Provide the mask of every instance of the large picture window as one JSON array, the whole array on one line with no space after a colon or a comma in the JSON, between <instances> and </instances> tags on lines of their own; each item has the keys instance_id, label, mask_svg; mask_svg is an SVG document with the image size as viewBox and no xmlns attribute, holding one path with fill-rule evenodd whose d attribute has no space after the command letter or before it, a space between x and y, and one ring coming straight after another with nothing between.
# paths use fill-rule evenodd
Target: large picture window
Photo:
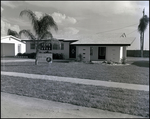
<instances>
[{"instance_id":1,"label":"large picture window","mask_svg":"<svg viewBox=\"0 0 150 119\"><path fill-rule=\"evenodd\" d=\"M42 43L40 47L40 50L52 50L52 46L51 43Z\"/></svg>"},{"instance_id":2,"label":"large picture window","mask_svg":"<svg viewBox=\"0 0 150 119\"><path fill-rule=\"evenodd\" d=\"M61 43L54 43L53 46L53 50L64 50L64 43L59 44Z\"/></svg>"}]
</instances>

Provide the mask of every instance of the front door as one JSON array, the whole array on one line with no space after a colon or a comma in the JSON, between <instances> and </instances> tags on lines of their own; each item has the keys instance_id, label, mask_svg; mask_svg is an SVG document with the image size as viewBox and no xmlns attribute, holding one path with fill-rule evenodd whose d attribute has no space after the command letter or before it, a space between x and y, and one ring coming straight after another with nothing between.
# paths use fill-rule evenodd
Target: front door
<instances>
[{"instance_id":1,"label":"front door","mask_svg":"<svg viewBox=\"0 0 150 119\"><path fill-rule=\"evenodd\" d=\"M70 45L70 49L69 53L70 51L69 56L71 58L76 58L76 46L72 45Z\"/></svg>"},{"instance_id":2,"label":"front door","mask_svg":"<svg viewBox=\"0 0 150 119\"><path fill-rule=\"evenodd\" d=\"M105 59L106 53L106 47L98 47L98 59Z\"/></svg>"}]
</instances>

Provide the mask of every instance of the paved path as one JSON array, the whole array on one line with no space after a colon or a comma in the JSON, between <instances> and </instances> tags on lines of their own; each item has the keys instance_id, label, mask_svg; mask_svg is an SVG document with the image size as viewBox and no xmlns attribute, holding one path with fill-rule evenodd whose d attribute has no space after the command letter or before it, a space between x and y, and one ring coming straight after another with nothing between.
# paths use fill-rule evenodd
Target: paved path
<instances>
[{"instance_id":1,"label":"paved path","mask_svg":"<svg viewBox=\"0 0 150 119\"><path fill-rule=\"evenodd\" d=\"M1 60L2 63L13 62L34 62L36 60L32 59L17 59L19 60L14 59L12 60Z\"/></svg>"},{"instance_id":2,"label":"paved path","mask_svg":"<svg viewBox=\"0 0 150 119\"><path fill-rule=\"evenodd\" d=\"M23 73L13 72L9 72L1 71L1 75L13 76L18 77L22 77L36 79L43 79L47 80L60 81L73 83L80 84L90 85L101 86L111 87L118 88L128 89L137 90L149 91L149 85L143 85L133 84L123 83L113 82L103 81L95 80L83 79L75 78L65 77L51 76L45 75L31 74Z\"/></svg>"},{"instance_id":3,"label":"paved path","mask_svg":"<svg viewBox=\"0 0 150 119\"><path fill-rule=\"evenodd\" d=\"M63 103L52 101L35 98L28 97L24 96L20 96L13 94L5 93L1 92L1 118L142 118L142 117L131 115L115 112L106 111L98 109L84 107L80 106L76 106L71 104Z\"/></svg>"}]
</instances>

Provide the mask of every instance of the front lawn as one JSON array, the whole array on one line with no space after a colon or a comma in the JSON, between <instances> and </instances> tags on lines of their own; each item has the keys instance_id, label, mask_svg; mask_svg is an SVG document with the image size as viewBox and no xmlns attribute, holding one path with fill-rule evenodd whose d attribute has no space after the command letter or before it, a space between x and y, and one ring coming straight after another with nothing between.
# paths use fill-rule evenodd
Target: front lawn
<instances>
[{"instance_id":1,"label":"front lawn","mask_svg":"<svg viewBox=\"0 0 150 119\"><path fill-rule=\"evenodd\" d=\"M74 84L70 83L53 81L37 79L36 80L32 79L24 78L20 77L6 76L2 75L1 78L1 91L3 92L15 94L25 96L39 98L43 99L56 101L61 102L68 103L81 106L96 108L115 112L119 112L127 114L136 115L138 116L149 117L149 92L145 91L140 91L124 89L107 87L78 84Z\"/></svg>"},{"instance_id":2,"label":"front lawn","mask_svg":"<svg viewBox=\"0 0 150 119\"><path fill-rule=\"evenodd\" d=\"M72 77L84 79L99 80L116 82L129 83L138 84L149 85L149 61L131 61L130 64L132 65L117 66L113 66L98 64L88 64L76 62L64 63L53 62L52 64L48 65L47 63L43 63L36 66L35 67L34 62L17 62L9 63L11 62L5 63L1 63L1 70L4 71L16 72L27 73L38 74L45 75L49 75L67 77Z\"/></svg>"}]
</instances>

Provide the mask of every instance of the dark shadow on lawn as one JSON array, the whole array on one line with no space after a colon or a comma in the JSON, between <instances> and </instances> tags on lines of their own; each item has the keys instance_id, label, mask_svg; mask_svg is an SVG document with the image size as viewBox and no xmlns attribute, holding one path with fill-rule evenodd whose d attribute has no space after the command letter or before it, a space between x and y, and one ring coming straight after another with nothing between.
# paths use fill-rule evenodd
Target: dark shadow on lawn
<instances>
[{"instance_id":1,"label":"dark shadow on lawn","mask_svg":"<svg viewBox=\"0 0 150 119\"><path fill-rule=\"evenodd\" d=\"M136 61L131 64L134 65L141 67L149 67L149 61Z\"/></svg>"}]
</instances>

